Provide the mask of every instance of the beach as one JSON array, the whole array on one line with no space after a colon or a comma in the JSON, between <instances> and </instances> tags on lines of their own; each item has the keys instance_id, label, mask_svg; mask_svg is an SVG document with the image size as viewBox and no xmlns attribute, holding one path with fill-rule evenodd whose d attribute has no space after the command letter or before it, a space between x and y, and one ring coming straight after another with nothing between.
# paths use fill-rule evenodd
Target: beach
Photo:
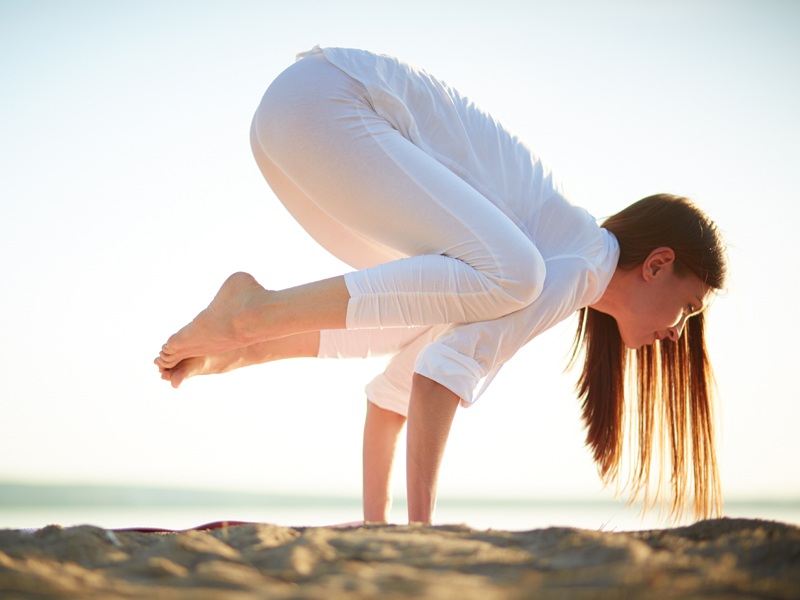
<instances>
[{"instance_id":1,"label":"beach","mask_svg":"<svg viewBox=\"0 0 800 600\"><path fill-rule=\"evenodd\" d=\"M800 527L773 521L723 518L698 522L692 526L636 532L614 532L550 527L523 532L473 529L465 526L374 526L294 528L267 524L246 524L172 533L112 530L91 526L51 526L36 530L0 530L0 597L5 598L276 598L308 599L355 598L562 599L645 598L800 598Z\"/></svg>"}]
</instances>

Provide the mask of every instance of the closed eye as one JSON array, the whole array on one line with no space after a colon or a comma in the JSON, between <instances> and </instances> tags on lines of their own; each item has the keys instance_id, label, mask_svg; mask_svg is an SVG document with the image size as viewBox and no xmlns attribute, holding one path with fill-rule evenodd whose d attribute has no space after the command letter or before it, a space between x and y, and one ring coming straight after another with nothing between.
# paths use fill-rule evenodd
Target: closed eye
<instances>
[{"instance_id":1,"label":"closed eye","mask_svg":"<svg viewBox=\"0 0 800 600\"><path fill-rule=\"evenodd\" d=\"M694 316L700 313L704 310L704 306L697 307L697 306L693 304L689 304L686 308L686 318Z\"/></svg>"}]
</instances>

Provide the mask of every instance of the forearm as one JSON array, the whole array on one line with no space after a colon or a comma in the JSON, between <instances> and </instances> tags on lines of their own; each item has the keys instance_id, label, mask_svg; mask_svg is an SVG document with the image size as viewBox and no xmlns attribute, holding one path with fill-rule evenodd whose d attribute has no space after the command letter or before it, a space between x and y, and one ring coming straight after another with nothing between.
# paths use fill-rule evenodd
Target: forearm
<instances>
[{"instance_id":1,"label":"forearm","mask_svg":"<svg viewBox=\"0 0 800 600\"><path fill-rule=\"evenodd\" d=\"M381 408L369 401L364 431L363 456L363 505L365 522L388 522L391 505L391 478L398 437L406 421L404 416Z\"/></svg>"},{"instance_id":2,"label":"forearm","mask_svg":"<svg viewBox=\"0 0 800 600\"><path fill-rule=\"evenodd\" d=\"M415 373L413 377L412 389L408 420L407 444L407 485L409 522L431 524L434 511L439 471L450 429L460 398L450 390L426 377Z\"/></svg>"}]
</instances>

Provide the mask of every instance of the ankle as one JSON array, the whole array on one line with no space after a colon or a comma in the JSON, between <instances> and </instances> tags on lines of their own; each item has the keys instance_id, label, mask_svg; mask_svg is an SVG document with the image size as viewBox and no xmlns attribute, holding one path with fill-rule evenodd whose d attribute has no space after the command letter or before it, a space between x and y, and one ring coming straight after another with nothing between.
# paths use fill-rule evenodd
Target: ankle
<instances>
[{"instance_id":1,"label":"ankle","mask_svg":"<svg viewBox=\"0 0 800 600\"><path fill-rule=\"evenodd\" d=\"M241 309L235 314L231 321L233 338L242 346L247 346L276 337L274 330L274 325L280 312L280 305L274 297L278 292L270 292L262 289L251 291L243 300Z\"/></svg>"}]
</instances>

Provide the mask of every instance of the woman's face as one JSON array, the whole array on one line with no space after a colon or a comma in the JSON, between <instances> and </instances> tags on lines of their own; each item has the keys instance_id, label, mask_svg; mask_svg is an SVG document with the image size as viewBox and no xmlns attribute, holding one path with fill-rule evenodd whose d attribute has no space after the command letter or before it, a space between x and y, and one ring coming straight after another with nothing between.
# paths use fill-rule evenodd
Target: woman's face
<instances>
[{"instance_id":1,"label":"woman's face","mask_svg":"<svg viewBox=\"0 0 800 600\"><path fill-rule=\"evenodd\" d=\"M631 298L626 309L615 317L621 337L627 347L633 349L652 344L657 340L670 339L674 341L680 337L687 319L705 309L713 291L694 274L677 275L674 270L674 262L662 266L654 272L645 273Z\"/></svg>"}]
</instances>

